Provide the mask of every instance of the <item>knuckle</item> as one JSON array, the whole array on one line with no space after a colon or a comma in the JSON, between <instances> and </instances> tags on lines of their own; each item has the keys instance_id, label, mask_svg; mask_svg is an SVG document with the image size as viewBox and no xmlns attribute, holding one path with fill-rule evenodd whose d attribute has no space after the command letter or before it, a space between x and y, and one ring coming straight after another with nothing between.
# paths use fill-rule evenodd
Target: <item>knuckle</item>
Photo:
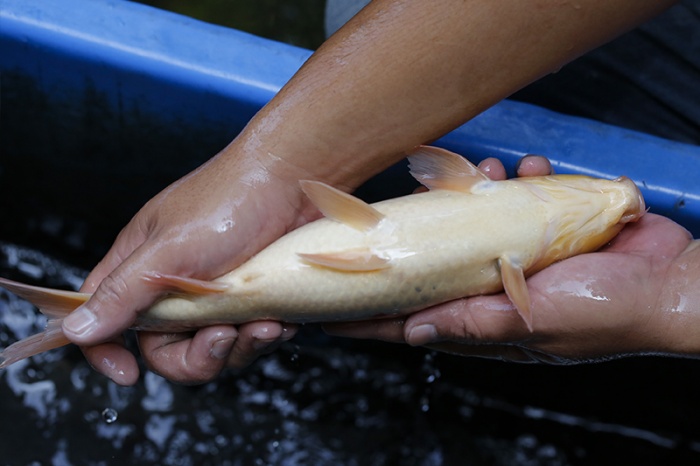
<instances>
[{"instance_id":1,"label":"knuckle","mask_svg":"<svg viewBox=\"0 0 700 466\"><path fill-rule=\"evenodd\" d=\"M460 322L459 329L459 338L470 341L482 341L485 335L473 313L468 310L463 313L463 317Z\"/></svg>"},{"instance_id":2,"label":"knuckle","mask_svg":"<svg viewBox=\"0 0 700 466\"><path fill-rule=\"evenodd\" d=\"M460 340L467 341L481 341L485 338L485 334L479 323L479 320L476 316L473 308L469 304L469 300L465 300L460 303L462 304L461 309L456 315L457 325L453 326L454 337Z\"/></svg>"},{"instance_id":3,"label":"knuckle","mask_svg":"<svg viewBox=\"0 0 700 466\"><path fill-rule=\"evenodd\" d=\"M144 360L146 367L151 371L175 384L184 385L200 385L211 381L217 377L221 369L218 365L208 362L207 358L197 357L189 353L188 351L177 344L163 346L150 352L142 352L142 356Z\"/></svg>"},{"instance_id":4,"label":"knuckle","mask_svg":"<svg viewBox=\"0 0 700 466\"><path fill-rule=\"evenodd\" d=\"M98 287L93 297L97 302L99 306L111 307L114 306L122 308L126 306L129 294L128 285L124 279L119 276L109 275L104 278Z\"/></svg>"}]
</instances>

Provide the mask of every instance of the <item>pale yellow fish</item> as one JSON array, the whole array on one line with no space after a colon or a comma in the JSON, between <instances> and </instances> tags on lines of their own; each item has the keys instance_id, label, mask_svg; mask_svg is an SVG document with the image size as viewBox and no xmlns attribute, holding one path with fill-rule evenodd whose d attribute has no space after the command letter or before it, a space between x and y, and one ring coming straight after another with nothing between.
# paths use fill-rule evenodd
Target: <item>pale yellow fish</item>
<instances>
[{"instance_id":1,"label":"pale yellow fish","mask_svg":"<svg viewBox=\"0 0 700 466\"><path fill-rule=\"evenodd\" d=\"M625 177L612 181L581 176L563 175L492 181L460 155L432 147L421 147L409 156L411 174L430 191L370 204L319 182L302 181L302 189L326 217L310 223L279 239L238 268L210 282L153 273L143 277L159 286L167 286L173 292L140 315L134 328L161 331L184 331L219 323L239 323L262 319L296 322L349 321L404 314L461 297L505 291L530 329L533 317L525 278L550 264L573 255L593 251L610 241L627 222L638 220L645 212L644 202L635 184ZM69 343L60 330L63 317L89 298L88 294L43 289L0 279L0 285L35 303L50 319L46 331L10 346L0 354L0 368L37 353Z\"/></svg>"}]
</instances>

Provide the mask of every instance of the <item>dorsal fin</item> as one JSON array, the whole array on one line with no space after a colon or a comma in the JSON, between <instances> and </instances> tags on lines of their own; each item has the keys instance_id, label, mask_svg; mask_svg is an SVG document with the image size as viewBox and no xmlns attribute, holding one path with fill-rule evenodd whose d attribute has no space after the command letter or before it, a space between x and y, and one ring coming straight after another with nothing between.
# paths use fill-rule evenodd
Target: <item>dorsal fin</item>
<instances>
[{"instance_id":1,"label":"dorsal fin","mask_svg":"<svg viewBox=\"0 0 700 466\"><path fill-rule=\"evenodd\" d=\"M482 181L489 181L490 179L474 165L463 157L447 150L430 146L420 146L408 156L410 172L414 178L429 189L442 189L469 193L475 184Z\"/></svg>"},{"instance_id":2,"label":"dorsal fin","mask_svg":"<svg viewBox=\"0 0 700 466\"><path fill-rule=\"evenodd\" d=\"M385 216L373 207L360 199L323 183L315 181L301 180L300 183L302 189L316 207L327 217L347 225L361 231L368 231L377 225Z\"/></svg>"}]
</instances>

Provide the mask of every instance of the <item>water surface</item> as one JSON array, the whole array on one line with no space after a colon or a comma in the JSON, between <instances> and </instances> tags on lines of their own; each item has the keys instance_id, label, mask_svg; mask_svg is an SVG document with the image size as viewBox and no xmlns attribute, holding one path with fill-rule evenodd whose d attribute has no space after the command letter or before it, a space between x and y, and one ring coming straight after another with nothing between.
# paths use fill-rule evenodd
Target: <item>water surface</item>
<instances>
[{"instance_id":1,"label":"water surface","mask_svg":"<svg viewBox=\"0 0 700 466\"><path fill-rule=\"evenodd\" d=\"M671 370L666 381L648 380L641 368L647 367L658 375L659 367L681 368L670 361L648 359L571 368L545 368L459 358L381 343L356 343L328 338L311 325L295 340L241 372L228 372L212 383L194 387L177 386L148 371L135 387L119 387L93 372L75 347L60 349L20 362L0 373L0 464L22 465L127 464L194 465L528 465L692 464L700 458L698 424L688 413L699 407L689 402L700 387L697 376L687 377ZM75 290L87 273L40 251L0 242L0 274L9 278ZM4 346L41 329L45 320L30 305L3 291L0 295L0 344Z\"/></svg>"}]
</instances>

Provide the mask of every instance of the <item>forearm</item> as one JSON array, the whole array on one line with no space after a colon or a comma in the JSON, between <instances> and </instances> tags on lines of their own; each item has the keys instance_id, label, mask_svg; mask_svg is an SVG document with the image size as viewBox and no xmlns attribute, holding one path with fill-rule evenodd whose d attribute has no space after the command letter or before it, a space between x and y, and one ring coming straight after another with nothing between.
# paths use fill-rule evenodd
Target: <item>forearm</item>
<instances>
[{"instance_id":1,"label":"forearm","mask_svg":"<svg viewBox=\"0 0 700 466\"><path fill-rule=\"evenodd\" d=\"M258 114L231 149L238 153L252 151L263 157L270 155L313 176L349 190L401 158L402 153L421 143L437 138L537 78L555 71L572 59L651 17L674 2L667 0L581 0L576 2L492 0L452 0L412 1L385 0L373 2L317 51L271 103Z\"/></svg>"}]
</instances>

